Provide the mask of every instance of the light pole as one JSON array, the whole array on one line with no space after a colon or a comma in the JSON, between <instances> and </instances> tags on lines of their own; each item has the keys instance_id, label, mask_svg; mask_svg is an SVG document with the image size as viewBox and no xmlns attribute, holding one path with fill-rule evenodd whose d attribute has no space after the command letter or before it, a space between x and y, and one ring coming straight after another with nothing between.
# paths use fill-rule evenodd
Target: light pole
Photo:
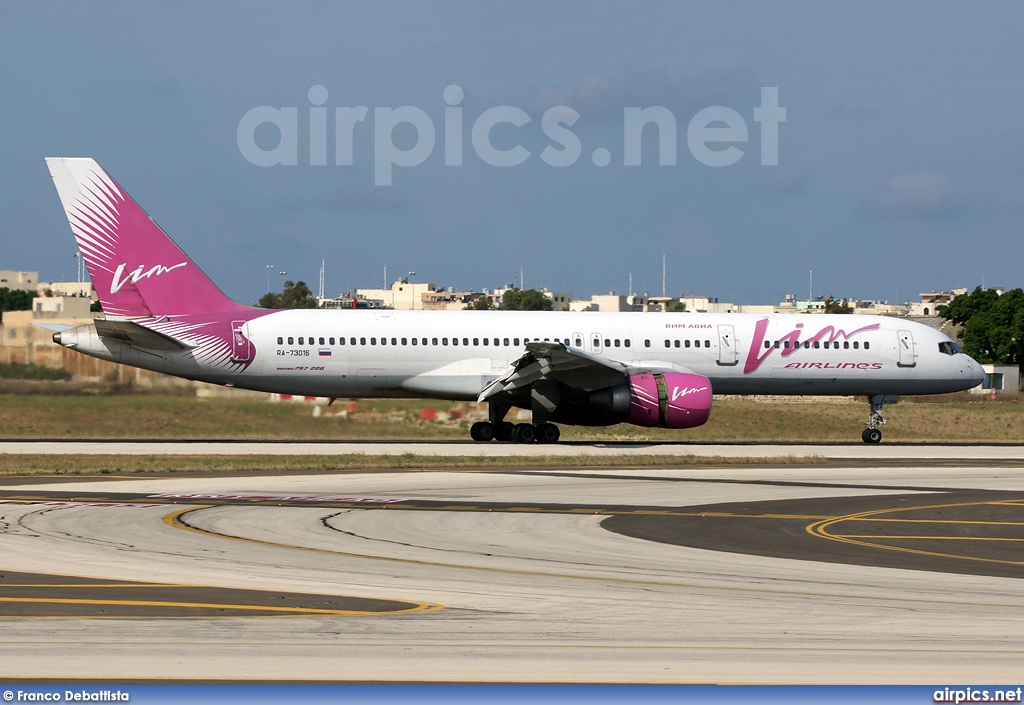
<instances>
[{"instance_id":1,"label":"light pole","mask_svg":"<svg viewBox=\"0 0 1024 705\"><path fill-rule=\"evenodd\" d=\"M412 292L412 310L415 310L416 306L415 288L414 279L413 279L416 274L415 270L409 272L411 290Z\"/></svg>"},{"instance_id":2,"label":"light pole","mask_svg":"<svg viewBox=\"0 0 1024 705\"><path fill-rule=\"evenodd\" d=\"M271 272L275 267L276 265L270 264L266 265L267 273L267 293L270 294L270 278Z\"/></svg>"}]
</instances>

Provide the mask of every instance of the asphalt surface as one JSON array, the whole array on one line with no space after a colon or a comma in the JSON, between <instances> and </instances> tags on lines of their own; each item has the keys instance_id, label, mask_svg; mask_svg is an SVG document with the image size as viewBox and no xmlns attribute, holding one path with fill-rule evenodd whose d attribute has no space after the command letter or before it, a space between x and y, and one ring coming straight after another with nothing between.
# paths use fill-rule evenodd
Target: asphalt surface
<instances>
[{"instance_id":1,"label":"asphalt surface","mask_svg":"<svg viewBox=\"0 0 1024 705\"><path fill-rule=\"evenodd\" d=\"M858 440L845 443L777 443L737 442L733 443L659 442L561 442L554 444L485 443L433 441L236 441L176 441L68 440L46 440L0 441L0 454L85 455L334 455L350 454L376 456L415 455L450 457L511 457L648 456L686 456L732 458L812 457L874 461L899 459L922 460L986 460L1019 461L1024 459L1024 444L930 444L882 442L878 445L869 445Z\"/></svg>"},{"instance_id":2,"label":"asphalt surface","mask_svg":"<svg viewBox=\"0 0 1024 705\"><path fill-rule=\"evenodd\" d=\"M1014 681L1024 656L1019 637L1024 614L1024 467L1015 462L926 463L899 459L883 463L843 460L828 464L615 468L517 468L291 474L197 475L4 479L0 489L0 624L4 638L0 678L70 678L596 682L875 683Z\"/></svg>"}]
</instances>

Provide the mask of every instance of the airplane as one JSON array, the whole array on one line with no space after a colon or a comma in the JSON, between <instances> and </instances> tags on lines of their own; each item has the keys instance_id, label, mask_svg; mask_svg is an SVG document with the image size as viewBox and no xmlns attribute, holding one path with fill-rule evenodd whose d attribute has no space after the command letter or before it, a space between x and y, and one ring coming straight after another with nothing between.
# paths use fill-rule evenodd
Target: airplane
<instances>
[{"instance_id":1,"label":"airplane","mask_svg":"<svg viewBox=\"0 0 1024 705\"><path fill-rule=\"evenodd\" d=\"M228 298L92 158L49 158L45 159L106 317L90 324L60 329L53 334L54 343L105 360L214 384L266 392L338 398L425 398L487 402L489 419L472 424L472 440L557 443L561 432L556 424L599 426L627 423L643 427L692 428L706 423L711 413L713 395L853 395L867 397L871 411L861 437L866 443L881 442L884 405L896 403L901 395L942 394L970 389L983 382L983 368L945 335L926 325L900 318L858 315L433 311L367 310L272 310L241 305ZM530 409L533 423L514 424L504 420L511 408Z\"/></svg>"}]
</instances>

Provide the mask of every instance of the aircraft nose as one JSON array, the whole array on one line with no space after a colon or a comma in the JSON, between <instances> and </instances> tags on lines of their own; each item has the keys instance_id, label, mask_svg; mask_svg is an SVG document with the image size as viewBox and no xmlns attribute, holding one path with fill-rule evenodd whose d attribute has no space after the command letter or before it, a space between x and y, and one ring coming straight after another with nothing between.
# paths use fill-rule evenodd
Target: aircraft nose
<instances>
[{"instance_id":1,"label":"aircraft nose","mask_svg":"<svg viewBox=\"0 0 1024 705\"><path fill-rule=\"evenodd\" d=\"M970 368L972 379L975 387L980 385L984 382L985 376L985 371L979 363L972 358L969 358L970 362Z\"/></svg>"}]
</instances>

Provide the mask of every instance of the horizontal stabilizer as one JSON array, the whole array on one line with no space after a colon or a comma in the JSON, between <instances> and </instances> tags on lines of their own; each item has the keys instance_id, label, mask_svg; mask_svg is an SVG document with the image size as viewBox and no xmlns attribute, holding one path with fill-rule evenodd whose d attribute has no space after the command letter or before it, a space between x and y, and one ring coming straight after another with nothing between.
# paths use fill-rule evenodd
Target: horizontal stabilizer
<instances>
[{"instance_id":1,"label":"horizontal stabilizer","mask_svg":"<svg viewBox=\"0 0 1024 705\"><path fill-rule=\"evenodd\" d=\"M98 319L94 322L98 336L105 338L113 338L143 349L167 351L175 351L188 349L192 347L171 337L129 321L115 321Z\"/></svg>"},{"instance_id":2,"label":"horizontal stabilizer","mask_svg":"<svg viewBox=\"0 0 1024 705\"><path fill-rule=\"evenodd\" d=\"M34 326L55 332L61 332L76 327L70 324L42 323L35 323Z\"/></svg>"}]
</instances>

